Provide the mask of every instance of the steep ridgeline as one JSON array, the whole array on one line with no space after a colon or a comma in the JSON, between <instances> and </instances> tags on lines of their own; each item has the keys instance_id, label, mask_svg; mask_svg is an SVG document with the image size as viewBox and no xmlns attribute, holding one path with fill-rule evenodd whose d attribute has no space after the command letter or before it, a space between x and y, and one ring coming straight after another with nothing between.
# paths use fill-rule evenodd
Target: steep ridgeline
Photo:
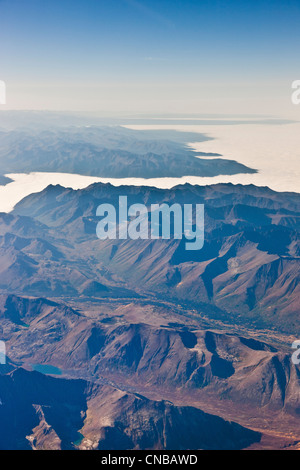
<instances>
[{"instance_id":1,"label":"steep ridgeline","mask_svg":"<svg viewBox=\"0 0 300 470\"><path fill-rule=\"evenodd\" d=\"M170 321L161 308L155 311L163 324L151 323L155 312L149 310L145 318L145 303L135 305L134 317L126 305L113 314L114 306L108 316L101 312L102 306L96 305L94 315L89 308L86 313L77 311L63 304L42 299L31 299L10 295L0 295L1 338L6 342L9 369L18 365L29 367L33 364L51 364L60 369L65 376L71 375L96 381L104 378L114 383L119 383L143 393L147 391L157 395L172 394L176 390L181 390L187 404L189 397L201 397L200 392L213 396L218 400L229 400L234 403L236 408L245 404L252 409L279 410L296 416L300 409L299 367L291 362L291 351L254 338L198 326Z\"/></svg>"},{"instance_id":2,"label":"steep ridgeline","mask_svg":"<svg viewBox=\"0 0 300 470\"><path fill-rule=\"evenodd\" d=\"M237 323L251 324L261 328L278 328L281 332L300 333L300 325L298 320L299 294L299 220L300 195L290 193L277 193L265 188L250 186L219 185L202 187L184 185L168 190L160 190L152 188L117 187L101 184L95 184L84 190L75 191L57 186L50 186L43 192L29 196L19 203L12 214L0 216L0 250L2 262L0 268L0 287L2 291L17 292L40 296L85 296L90 298L117 297L121 298L153 295L161 299L170 300L192 306L209 315ZM199 251L185 251L185 240L112 240L100 241L96 236L96 209L100 203L111 203L117 207L119 195L127 195L129 204L142 203L149 206L154 203L205 204L205 246Z\"/></svg>"},{"instance_id":3,"label":"steep ridgeline","mask_svg":"<svg viewBox=\"0 0 300 470\"><path fill-rule=\"evenodd\" d=\"M1 403L0 412L0 449L37 449L68 450L77 448L86 449L173 449L240 449L260 441L260 434L234 423L206 413L196 408L175 406L168 402L150 400L139 395L123 392L113 387L94 385L86 381L59 379L19 368L5 376L0 376Z\"/></svg>"}]
</instances>

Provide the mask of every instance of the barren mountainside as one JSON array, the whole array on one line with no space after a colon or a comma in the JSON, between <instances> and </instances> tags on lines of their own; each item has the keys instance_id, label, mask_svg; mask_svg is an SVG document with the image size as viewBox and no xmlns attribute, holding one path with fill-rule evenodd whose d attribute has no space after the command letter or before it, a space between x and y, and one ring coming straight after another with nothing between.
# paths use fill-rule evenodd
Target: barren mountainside
<instances>
[{"instance_id":1,"label":"barren mountainside","mask_svg":"<svg viewBox=\"0 0 300 470\"><path fill-rule=\"evenodd\" d=\"M6 346L7 363L0 368L0 448L37 449L189 449L299 448L300 370L291 360L291 345L299 331L299 194L276 193L266 188L221 185L202 187L185 185L168 190L96 184L79 191L52 186L21 201L11 214L0 214L0 335ZM185 251L184 240L99 240L96 235L96 209L100 203L111 203L118 207L119 195L127 195L129 204L181 203L205 204L205 238L203 250Z\"/></svg>"},{"instance_id":2,"label":"barren mountainside","mask_svg":"<svg viewBox=\"0 0 300 470\"><path fill-rule=\"evenodd\" d=\"M299 243L299 196L291 193L276 193L266 188L220 185L205 187L180 186L169 191L147 188L115 187L98 183L84 190L77 191L51 186L41 193L29 196L18 204L11 216L3 215L0 220L0 244L5 262L0 269L0 288L10 291L42 296L71 295L88 295L93 297L114 296L118 287L120 296L145 295L151 293L201 308L213 315L237 322L246 322L262 327L280 328L284 332L299 333L298 313L300 248ZM100 203L113 203L117 208L119 195L127 195L129 204L138 202L148 205L165 202L169 204L177 203L205 204L205 246L199 251L185 251L185 240L99 240L96 235L96 209ZM44 232L41 236L23 236L30 232L35 233ZM32 224L39 224L38 230L29 228Z\"/></svg>"}]
</instances>

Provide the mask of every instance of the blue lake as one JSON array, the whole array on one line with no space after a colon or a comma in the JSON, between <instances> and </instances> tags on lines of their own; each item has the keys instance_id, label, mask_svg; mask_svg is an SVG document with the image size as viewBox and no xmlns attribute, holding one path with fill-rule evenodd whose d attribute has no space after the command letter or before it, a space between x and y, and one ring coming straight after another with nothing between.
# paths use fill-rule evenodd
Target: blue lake
<instances>
[{"instance_id":1,"label":"blue lake","mask_svg":"<svg viewBox=\"0 0 300 470\"><path fill-rule=\"evenodd\" d=\"M33 364L32 367L33 370L39 372L43 374L50 375L62 375L62 373L61 369L51 365Z\"/></svg>"}]
</instances>

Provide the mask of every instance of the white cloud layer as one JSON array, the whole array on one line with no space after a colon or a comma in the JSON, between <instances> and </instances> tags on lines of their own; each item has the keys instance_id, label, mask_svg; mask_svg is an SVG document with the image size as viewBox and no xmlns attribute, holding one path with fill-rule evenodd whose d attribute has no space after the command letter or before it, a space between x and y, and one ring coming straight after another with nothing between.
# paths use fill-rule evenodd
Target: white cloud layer
<instances>
[{"instance_id":1,"label":"white cloud layer","mask_svg":"<svg viewBox=\"0 0 300 470\"><path fill-rule=\"evenodd\" d=\"M257 174L240 174L229 176L203 177L186 176L179 178L155 178L151 179L133 178L104 178L61 173L46 173L12 174L6 175L14 181L0 188L0 212L9 212L22 199L30 194L41 191L51 184L57 184L75 189L82 189L96 182L110 183L116 186L124 185L145 186L152 186L162 188L170 188L176 185L187 183L202 185L221 183L246 184L253 184L259 186L267 186L276 191L286 191L299 192L300 172L300 123L280 125L268 125L256 124L224 125L211 125L207 126L197 125L190 126L176 125L126 126L137 129L170 129L203 133L215 139L210 141L188 144L198 152L210 152L222 154L223 158L235 160L259 171Z\"/></svg>"}]
</instances>

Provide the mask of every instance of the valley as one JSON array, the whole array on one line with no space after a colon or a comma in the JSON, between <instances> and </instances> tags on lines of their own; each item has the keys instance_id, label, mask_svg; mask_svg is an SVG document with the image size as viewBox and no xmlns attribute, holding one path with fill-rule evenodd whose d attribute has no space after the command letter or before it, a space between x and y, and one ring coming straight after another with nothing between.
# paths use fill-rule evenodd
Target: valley
<instances>
[{"instance_id":1,"label":"valley","mask_svg":"<svg viewBox=\"0 0 300 470\"><path fill-rule=\"evenodd\" d=\"M245 449L299 449L300 369L291 362L291 344L298 336L299 194L277 193L266 188L221 185L201 187L185 185L168 190L146 187L117 187L98 183L77 191L57 186L51 186L22 200L10 214L0 214L0 334L7 347L7 364L0 370L1 434L8 437L0 445L31 449ZM183 240L98 240L96 234L96 209L100 203L117 203L120 194L127 196L130 204L141 202L147 207L156 202L205 203L205 244L202 250L187 253L182 246ZM18 403L13 411L12 399Z\"/></svg>"}]
</instances>

